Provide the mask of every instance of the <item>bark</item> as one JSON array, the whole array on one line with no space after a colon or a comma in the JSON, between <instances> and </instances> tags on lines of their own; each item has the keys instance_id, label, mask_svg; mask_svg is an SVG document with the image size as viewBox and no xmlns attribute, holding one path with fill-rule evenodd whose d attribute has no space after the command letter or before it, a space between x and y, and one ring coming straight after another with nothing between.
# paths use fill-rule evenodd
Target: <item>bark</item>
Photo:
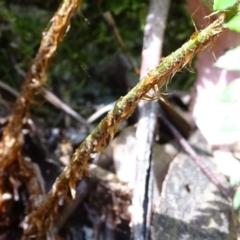
<instances>
[{"instance_id":1,"label":"bark","mask_svg":"<svg viewBox=\"0 0 240 240\"><path fill-rule=\"evenodd\" d=\"M151 161L152 144L153 144L157 122L157 116L158 102L155 101L151 102L142 101L138 104L139 110L139 120L136 134L137 140L137 148L135 182L133 197L133 213L132 217L133 235L135 240L140 240L149 239L150 231L150 222L152 209L153 179L153 171ZM160 61L164 36L164 32L166 25L167 14L168 14L170 4L170 0L152 0L150 4L150 8L147 16L147 20L144 32L144 38L142 54L142 60L140 74L140 79L147 74L148 71L158 65Z\"/></svg>"}]
</instances>

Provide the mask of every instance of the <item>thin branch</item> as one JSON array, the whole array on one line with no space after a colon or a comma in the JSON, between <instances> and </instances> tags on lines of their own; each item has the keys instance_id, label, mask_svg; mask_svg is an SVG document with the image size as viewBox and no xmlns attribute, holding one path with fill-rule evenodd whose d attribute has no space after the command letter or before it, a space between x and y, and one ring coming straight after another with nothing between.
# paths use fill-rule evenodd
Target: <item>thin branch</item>
<instances>
[{"instance_id":1,"label":"thin branch","mask_svg":"<svg viewBox=\"0 0 240 240\"><path fill-rule=\"evenodd\" d=\"M79 122L87 127L90 127L90 122L87 121L73 109L65 103L54 94L46 88L42 86L41 91L41 92L43 96L46 100L57 108L61 110ZM0 88L1 88L7 91L15 97L17 98L19 96L19 92L18 92L14 89L2 81L0 79ZM111 110L110 108L108 111Z\"/></svg>"},{"instance_id":2,"label":"thin branch","mask_svg":"<svg viewBox=\"0 0 240 240\"><path fill-rule=\"evenodd\" d=\"M99 118L104 114L105 114L114 108L114 106L116 102L111 102L113 103L110 103L101 108L91 115L87 120L87 121L89 124L92 123Z\"/></svg>"},{"instance_id":3,"label":"thin branch","mask_svg":"<svg viewBox=\"0 0 240 240\"><path fill-rule=\"evenodd\" d=\"M76 190L77 190L77 194L75 199L72 201L70 203L63 211L61 215L57 220L54 227L54 231L57 232L64 226L67 221L72 215L76 210L78 206L82 203L89 192L89 184L85 180L81 181Z\"/></svg>"},{"instance_id":4,"label":"thin branch","mask_svg":"<svg viewBox=\"0 0 240 240\"><path fill-rule=\"evenodd\" d=\"M128 52L124 42L118 30L117 26L111 13L112 12L106 11L108 12L103 13L103 16L106 21L111 27L112 28L114 33L121 48L123 52L128 60L128 61L132 67L135 73L139 76L140 73L139 70L136 65L135 65Z\"/></svg>"},{"instance_id":5,"label":"thin branch","mask_svg":"<svg viewBox=\"0 0 240 240\"><path fill-rule=\"evenodd\" d=\"M13 88L7 84L0 80L0 88L1 88L7 91L12 95L17 98L19 95L19 93Z\"/></svg>"},{"instance_id":6,"label":"thin branch","mask_svg":"<svg viewBox=\"0 0 240 240\"><path fill-rule=\"evenodd\" d=\"M206 166L204 166L203 161L202 161L194 150L179 132L165 117L162 113L161 118L162 120L167 127L178 141L184 150L190 155L192 159L196 164L209 179L219 190L226 199L230 202L232 201L232 197L231 196L228 192L218 180Z\"/></svg>"},{"instance_id":7,"label":"thin branch","mask_svg":"<svg viewBox=\"0 0 240 240\"><path fill-rule=\"evenodd\" d=\"M43 87L41 89L43 97L49 102L53 105L59 109L60 109L67 114L82 124L87 127L90 127L91 125L85 119L69 106L60 99L57 96L47 89Z\"/></svg>"},{"instance_id":8,"label":"thin branch","mask_svg":"<svg viewBox=\"0 0 240 240\"><path fill-rule=\"evenodd\" d=\"M93 179L97 180L99 184L103 185L112 193L114 193L118 195L118 197L121 197L126 200L130 201L132 196L132 189L129 188L127 183L123 182L114 174L94 164L89 164L89 168L91 175L90 182L90 184L92 179ZM61 215L61 216L57 221L55 226L55 230L58 231L64 225L70 216L74 213L76 209L84 199L84 197L88 194L90 190L88 181L81 181L77 188L77 192L76 197L66 208Z\"/></svg>"},{"instance_id":9,"label":"thin branch","mask_svg":"<svg viewBox=\"0 0 240 240\"><path fill-rule=\"evenodd\" d=\"M120 123L131 115L140 100L146 98L146 95L151 89L160 90L162 86L168 83L173 75L178 72L190 62L195 55L197 53L209 46L224 30L223 24L226 17L226 13L222 13L219 18L206 28L200 32L195 33L188 42L184 44L181 48L162 60L161 64L153 70L149 72L147 76L142 79L126 96L122 97L116 102L115 106L100 123L96 128L76 150L72 157L70 163L66 166L64 170L56 180L50 192L49 192L39 208L30 214L26 219L26 225L28 226L24 231L25 236L37 235L39 237L45 235L53 219L56 218L59 202L67 198L69 189L74 197L75 193L76 182L81 178L83 174L88 174L88 162L91 158L92 154L103 150L107 145L116 132Z\"/></svg>"}]
</instances>

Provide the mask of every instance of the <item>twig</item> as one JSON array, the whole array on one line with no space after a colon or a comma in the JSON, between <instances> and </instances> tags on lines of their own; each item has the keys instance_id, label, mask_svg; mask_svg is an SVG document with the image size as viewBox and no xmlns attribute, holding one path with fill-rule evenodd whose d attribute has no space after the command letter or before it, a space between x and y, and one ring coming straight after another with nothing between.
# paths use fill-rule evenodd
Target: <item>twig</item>
<instances>
[{"instance_id":1,"label":"twig","mask_svg":"<svg viewBox=\"0 0 240 240\"><path fill-rule=\"evenodd\" d=\"M87 121L89 124L93 122L103 115L104 114L108 112L113 109L116 102L111 102L113 103L108 104L101 108L93 114L87 119Z\"/></svg>"},{"instance_id":2,"label":"twig","mask_svg":"<svg viewBox=\"0 0 240 240\"><path fill-rule=\"evenodd\" d=\"M89 122L85 120L85 119L69 106L66 104L61 100L54 94L50 91L43 87L41 89L42 94L45 99L56 107L60 109L67 114L85 126L89 127L91 126Z\"/></svg>"},{"instance_id":3,"label":"twig","mask_svg":"<svg viewBox=\"0 0 240 240\"><path fill-rule=\"evenodd\" d=\"M155 139L155 133L157 122L158 102L154 101L150 102L143 101L138 104L139 115L139 119L136 132L137 146L136 162L135 183L133 191L133 211L132 218L133 240L149 240L150 238L151 219L153 206L152 198L153 192L153 183L152 154L152 146ZM145 76L149 69L156 67L160 61L161 55L167 16L170 4L170 0L151 0L146 25L144 31L144 36L142 54L141 71L141 77Z\"/></svg>"},{"instance_id":4,"label":"twig","mask_svg":"<svg viewBox=\"0 0 240 240\"><path fill-rule=\"evenodd\" d=\"M91 158L92 154L103 150L107 145L116 132L120 123L131 115L136 107L139 101L145 98L150 89L160 90L162 86L169 82L172 76L178 72L189 63L195 55L195 54L209 46L225 29L223 25L226 16L225 12L219 16L219 18L202 31L195 33L193 37L179 49L174 52L163 60L160 65L153 70L149 72L147 76L142 79L126 96L122 97L116 102L115 106L85 140L75 151L70 162L56 180L52 188L38 209L30 214L26 219L26 223L29 227L25 231L25 236L37 235L39 237L44 235L48 229L52 220L57 216L58 205L61 200L67 198L69 189L74 197L75 193L76 182L81 178L83 174L88 174L88 162Z\"/></svg>"},{"instance_id":5,"label":"twig","mask_svg":"<svg viewBox=\"0 0 240 240\"><path fill-rule=\"evenodd\" d=\"M44 87L42 87L41 90L41 92L44 98L50 103L56 107L72 117L73 118L78 121L82 124L88 127L90 127L91 120L90 122L89 122L85 120L85 119L69 106L60 99L54 94L50 91ZM14 89L2 81L0 79L0 88L2 88L10 93L15 97L17 97L19 96L19 92ZM110 110L109 108L108 112Z\"/></svg>"},{"instance_id":6,"label":"twig","mask_svg":"<svg viewBox=\"0 0 240 240\"><path fill-rule=\"evenodd\" d=\"M89 191L89 187L86 181L81 181L76 190L77 190L76 198L66 207L60 217L57 221L54 227L54 231L57 232L61 229L69 218L74 212L76 209L82 202L88 193Z\"/></svg>"},{"instance_id":7,"label":"twig","mask_svg":"<svg viewBox=\"0 0 240 240\"><path fill-rule=\"evenodd\" d=\"M183 137L175 127L167 120L163 114L162 113L161 118L165 125L166 125L177 140L185 151L190 155L192 159L196 164L209 179L219 190L226 199L230 202L232 201L232 198L228 192L222 185L218 180L207 167L205 167L202 161L195 151Z\"/></svg>"},{"instance_id":8,"label":"twig","mask_svg":"<svg viewBox=\"0 0 240 240\"><path fill-rule=\"evenodd\" d=\"M119 44L122 49L123 52L127 58L135 73L139 76L139 69L136 67L129 54L122 38L119 32L113 17L111 13L112 12L106 11L108 12L103 13L103 17L112 28Z\"/></svg>"},{"instance_id":9,"label":"twig","mask_svg":"<svg viewBox=\"0 0 240 240\"><path fill-rule=\"evenodd\" d=\"M15 97L18 97L19 95L19 93L14 89L7 84L0 80L0 88L1 88L7 91Z\"/></svg>"},{"instance_id":10,"label":"twig","mask_svg":"<svg viewBox=\"0 0 240 240\"><path fill-rule=\"evenodd\" d=\"M112 192L115 192L120 198L121 196L125 199L126 199L130 200L132 196L132 189L129 188L127 184L123 182L114 174L94 164L89 164L89 168L91 175L90 181L93 177L94 178L101 184L102 184L108 189ZM55 231L59 231L68 219L76 209L83 200L86 195L87 195L89 191L89 187L87 183L89 181L81 181L77 188L77 191L76 198L68 205L55 225Z\"/></svg>"}]
</instances>

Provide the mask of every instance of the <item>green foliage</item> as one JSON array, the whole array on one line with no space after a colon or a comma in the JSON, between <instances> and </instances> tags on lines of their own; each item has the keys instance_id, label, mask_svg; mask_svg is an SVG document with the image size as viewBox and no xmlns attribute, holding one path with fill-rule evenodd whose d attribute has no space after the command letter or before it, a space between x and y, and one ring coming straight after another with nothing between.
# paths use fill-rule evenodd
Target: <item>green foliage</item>
<instances>
[{"instance_id":1,"label":"green foliage","mask_svg":"<svg viewBox=\"0 0 240 240\"><path fill-rule=\"evenodd\" d=\"M95 5L94 0L83 4L84 17L88 20L84 21L80 14L76 15L72 22L71 27L66 37L62 43L53 61L49 74L48 84L60 98L64 99L63 96L69 95L71 100L70 104L75 107L79 102L84 103L90 100L93 102L101 102L103 98L109 95L109 87L105 79L105 75L101 74L101 71L114 55L118 54L121 50L111 28L106 22L102 16L102 12L109 10L118 14L114 17L120 32L133 59L139 62L142 45L142 31L139 14L142 9L147 8L147 3L143 1L136 1L136 3L128 6L123 4L123 12L118 10L119 1L112 1L104 2L101 7ZM18 89L24 77L18 74L23 71L26 73L33 57L35 56L41 39L41 34L56 8L50 4L52 9L48 9L50 1L46 1L45 5L41 3L41 8L38 7L41 2L35 1L24 1L20 5L17 0L12 2L9 6L2 5L0 19L2 24L0 26L1 40L0 61L5 64L0 65L1 79L13 87ZM90 92L86 89L95 89ZM113 8L111 9L111 3Z\"/></svg>"},{"instance_id":2,"label":"green foliage","mask_svg":"<svg viewBox=\"0 0 240 240\"><path fill-rule=\"evenodd\" d=\"M215 11L219 11L228 9L234 6L238 1L239 0L214 0L213 8Z\"/></svg>"},{"instance_id":3,"label":"green foliage","mask_svg":"<svg viewBox=\"0 0 240 240\"><path fill-rule=\"evenodd\" d=\"M231 30L238 32L240 32L240 16L236 16L234 17L229 21L225 24L225 28L226 27Z\"/></svg>"},{"instance_id":4,"label":"green foliage","mask_svg":"<svg viewBox=\"0 0 240 240\"><path fill-rule=\"evenodd\" d=\"M235 210L239 210L240 208L240 189L238 186L237 189L234 194L233 199L233 207ZM231 176L230 181L230 186L235 187L239 185L240 183L240 175L235 175L237 176Z\"/></svg>"},{"instance_id":5,"label":"green foliage","mask_svg":"<svg viewBox=\"0 0 240 240\"><path fill-rule=\"evenodd\" d=\"M213 0L202 0L202 1L206 7L207 6L210 10L213 10Z\"/></svg>"},{"instance_id":6,"label":"green foliage","mask_svg":"<svg viewBox=\"0 0 240 240\"><path fill-rule=\"evenodd\" d=\"M233 208L236 210L240 208L240 188L238 188L235 193L234 195L233 202Z\"/></svg>"},{"instance_id":7,"label":"green foliage","mask_svg":"<svg viewBox=\"0 0 240 240\"><path fill-rule=\"evenodd\" d=\"M236 79L227 86L225 90L224 90L220 99L222 102L226 104L222 110L222 119L219 119L220 126L220 130L226 132L240 132L240 126L239 124L240 120L240 114L239 110L240 102L240 79ZM232 71L240 71L240 45L234 49L228 51L222 56L218 60L214 65L220 68ZM240 29L239 25L240 25L240 16L235 16L228 21L225 25L227 27L231 30L239 31ZM237 198L236 199L236 204L238 204L238 193L233 199ZM219 2L219 6L223 6ZM236 4L232 2L233 5Z\"/></svg>"},{"instance_id":8,"label":"green foliage","mask_svg":"<svg viewBox=\"0 0 240 240\"><path fill-rule=\"evenodd\" d=\"M216 63L213 65L215 66L223 69L235 71L236 70L240 71L240 46L239 46L234 49L227 51L224 55L220 57Z\"/></svg>"},{"instance_id":9,"label":"green foliage","mask_svg":"<svg viewBox=\"0 0 240 240\"><path fill-rule=\"evenodd\" d=\"M107 6L108 4L108 9L111 9L114 14L117 15L121 14L122 13L127 10L129 5L129 1L127 0L124 0L120 1L108 1Z\"/></svg>"},{"instance_id":10,"label":"green foliage","mask_svg":"<svg viewBox=\"0 0 240 240\"><path fill-rule=\"evenodd\" d=\"M111 11L119 31L134 62L140 67L143 31L149 6L148 2L144 0L102 1L96 2L91 0L83 3L82 10L84 17L79 12L74 18L67 36L61 44L54 59L48 74L48 85L58 96L64 100L64 96L71 96L69 104L78 108L80 104L90 101L96 103L104 102L113 100L117 98L113 93L109 81L108 71L104 70L113 57L121 53L121 49L114 35L111 27L107 24L102 15L105 11ZM1 38L0 61L5 64L0 65L1 79L13 87L19 89L23 79L21 71L27 72L29 65L37 50L41 39L41 34L56 8L58 4L54 1L50 0L44 2L36 0L33 1L23 0L20 5L18 0L11 0L2 5L0 9L0 34ZM189 37L194 29L190 18L187 12L185 1L172 2L165 36L163 56L166 56L184 43ZM172 85L173 88L186 89L191 85L195 77L187 71L177 76L176 76L178 84ZM130 80L134 79L134 84L138 81L138 77L134 75L132 70L129 71ZM111 81L114 81L112 74ZM83 21L85 17L88 21Z\"/></svg>"},{"instance_id":11,"label":"green foliage","mask_svg":"<svg viewBox=\"0 0 240 240\"><path fill-rule=\"evenodd\" d=\"M220 125L220 131L227 132L233 132L235 133L240 131L240 123L239 125L240 119L240 111L238 110L240 105L240 79L235 80L229 84L227 86L220 97L221 110L221 114L219 117L218 121Z\"/></svg>"},{"instance_id":12,"label":"green foliage","mask_svg":"<svg viewBox=\"0 0 240 240\"><path fill-rule=\"evenodd\" d=\"M223 114L223 118L219 119L220 125L220 130L227 132L240 132L240 126L239 124L240 120L240 114L239 110L240 102L240 79L236 79L227 86L223 92L220 100L226 105L222 110ZM216 67L222 68L228 70L233 70L240 71L240 45L234 49L228 51L222 56L218 60L215 64ZM240 189L238 185L240 184L240 175L233 175L230 179L230 185L236 188L233 198L233 209L238 210L239 220L240 218ZM240 32L240 16L235 14L239 14L239 10L237 6L231 9L229 16L229 20L224 24L228 29ZM214 10L225 10L230 8L234 6L239 0L214 0Z\"/></svg>"},{"instance_id":13,"label":"green foliage","mask_svg":"<svg viewBox=\"0 0 240 240\"><path fill-rule=\"evenodd\" d=\"M230 181L230 186L233 187L239 184L240 184L240 175L235 175L237 176L231 176Z\"/></svg>"},{"instance_id":14,"label":"green foliage","mask_svg":"<svg viewBox=\"0 0 240 240\"><path fill-rule=\"evenodd\" d=\"M1 2L0 11L0 31L1 35L0 42L1 46L0 55L0 61L5 64L1 64L0 68L1 76L1 80L6 82L10 85L16 88L20 86L22 81L22 76L19 75L19 70L26 72L30 63L36 52L41 38L41 33L46 25L49 15L46 11L26 7L26 11L23 12L21 8L16 5L9 7L4 6Z\"/></svg>"},{"instance_id":15,"label":"green foliage","mask_svg":"<svg viewBox=\"0 0 240 240\"><path fill-rule=\"evenodd\" d=\"M239 132L240 130L240 124L239 126L240 118L240 114L238 110L239 109L233 108L230 106L228 106L228 107L224 113L223 114L223 118L221 119L219 119L220 127L220 131L225 132L229 132L227 133L234 132L232 133ZM234 111L229 111L230 109L234 109Z\"/></svg>"},{"instance_id":16,"label":"green foliage","mask_svg":"<svg viewBox=\"0 0 240 240\"><path fill-rule=\"evenodd\" d=\"M221 97L221 101L225 102L226 103L234 103L239 102L240 104L240 79L237 79L235 80L229 84L227 86L223 92Z\"/></svg>"}]
</instances>

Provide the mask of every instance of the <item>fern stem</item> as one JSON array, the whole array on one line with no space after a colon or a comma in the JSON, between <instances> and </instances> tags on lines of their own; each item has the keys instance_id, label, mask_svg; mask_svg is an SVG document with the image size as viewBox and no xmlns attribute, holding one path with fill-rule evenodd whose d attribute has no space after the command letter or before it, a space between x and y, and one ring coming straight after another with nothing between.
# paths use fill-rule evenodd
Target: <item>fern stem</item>
<instances>
[{"instance_id":1,"label":"fern stem","mask_svg":"<svg viewBox=\"0 0 240 240\"><path fill-rule=\"evenodd\" d=\"M2 143L0 150L0 168L2 171L14 161L20 158L21 154L21 148L24 143L22 133L23 121L27 119L29 115L29 109L31 104L36 102L35 95L41 93L41 89L46 82L47 78L46 73L48 68L60 42L61 42L70 24L70 20L74 13L80 5L82 0L64 0L44 31L40 46L35 58L32 63L25 80L20 93L17 99L12 116L11 116L7 125L3 132Z\"/></svg>"},{"instance_id":2,"label":"fern stem","mask_svg":"<svg viewBox=\"0 0 240 240\"><path fill-rule=\"evenodd\" d=\"M52 221L57 215L57 211L60 201L67 198L69 191L69 189L74 198L76 182L85 174L88 174L88 162L91 158L91 154L102 151L113 137L117 130L120 123L131 115L136 107L139 101L147 98L147 93L151 90L160 91L162 86L168 83L174 74L178 72L190 62L196 53L200 52L213 43L213 42L224 30L223 23L226 15L222 13L219 18L206 28L200 32L194 33L188 42L187 42L180 48L167 57L163 59L159 66L158 66L147 74L126 96L122 97L116 102L115 106L100 123L96 128L77 149L73 155L70 162L56 180L51 190L47 195L38 209L30 214L25 222L26 228L23 235L27 238L32 235L36 235L39 237L45 235Z\"/></svg>"}]
</instances>

